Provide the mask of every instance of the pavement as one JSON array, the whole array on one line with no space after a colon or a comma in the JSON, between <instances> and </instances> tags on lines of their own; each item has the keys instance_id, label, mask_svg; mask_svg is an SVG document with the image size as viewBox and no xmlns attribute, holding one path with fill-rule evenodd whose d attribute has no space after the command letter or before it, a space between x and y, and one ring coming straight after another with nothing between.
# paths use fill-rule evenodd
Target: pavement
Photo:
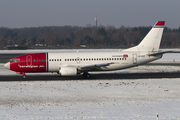
<instances>
[{"instance_id":1,"label":"pavement","mask_svg":"<svg viewBox=\"0 0 180 120\"><path fill-rule=\"evenodd\" d=\"M107 73L95 74L91 74L91 78L84 78L83 75L73 76L60 76L55 74L51 75L53 74L34 75L27 75L24 79L22 75L1 75L0 77L0 81L63 81L80 80L108 80L115 79L119 80L130 79L134 80L137 79L142 79L159 78L180 78L180 72L156 72L154 73Z\"/></svg>"}]
</instances>

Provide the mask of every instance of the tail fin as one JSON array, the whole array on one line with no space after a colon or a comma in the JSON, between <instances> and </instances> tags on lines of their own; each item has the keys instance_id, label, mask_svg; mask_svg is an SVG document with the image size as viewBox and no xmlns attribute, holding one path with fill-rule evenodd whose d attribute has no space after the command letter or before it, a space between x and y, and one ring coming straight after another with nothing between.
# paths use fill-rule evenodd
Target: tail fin
<instances>
[{"instance_id":1,"label":"tail fin","mask_svg":"<svg viewBox=\"0 0 180 120\"><path fill-rule=\"evenodd\" d=\"M134 47L124 50L125 51L145 51L154 52L159 50L160 42L161 42L162 34L164 29L165 21L158 21L149 32L141 42L140 44Z\"/></svg>"}]
</instances>

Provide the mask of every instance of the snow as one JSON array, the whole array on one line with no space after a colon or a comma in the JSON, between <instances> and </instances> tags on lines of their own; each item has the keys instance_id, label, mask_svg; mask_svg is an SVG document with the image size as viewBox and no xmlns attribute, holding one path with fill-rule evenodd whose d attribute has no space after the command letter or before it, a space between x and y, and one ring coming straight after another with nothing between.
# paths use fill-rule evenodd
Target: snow
<instances>
[{"instance_id":1,"label":"snow","mask_svg":"<svg viewBox=\"0 0 180 120\"><path fill-rule=\"evenodd\" d=\"M155 62L180 62L180 54L179 56L180 53L166 53L168 54L164 54L162 58L158 60L154 61Z\"/></svg>"},{"instance_id":2,"label":"snow","mask_svg":"<svg viewBox=\"0 0 180 120\"><path fill-rule=\"evenodd\" d=\"M140 80L98 80L90 81L86 80L78 81L37 81L9 82L1 82L0 87L0 119L24 119L22 120L31 119L63 119L98 119L107 120L111 119L132 120L145 120L143 119L149 120L156 119L156 115L158 111L161 120L165 119L172 120L180 120L180 113L179 115L180 108L180 93L179 95L180 87L180 79L142 79Z\"/></svg>"},{"instance_id":3,"label":"snow","mask_svg":"<svg viewBox=\"0 0 180 120\"><path fill-rule=\"evenodd\" d=\"M52 80L46 81L13 81L15 82L1 81L0 84L0 119L7 120L11 119L12 120L34 120L59 119L63 120L70 119L86 119L90 120L94 119L103 120L148 120L157 119L157 111L159 114L159 120L180 120L180 93L179 95L180 87L180 78L172 79L168 78L163 78L161 79L138 79L134 80L130 79L108 80L80 80L56 81ZM121 73L125 72L129 73L144 72L175 72L179 71L179 66L141 66L132 68L118 71L110 71ZM165 54L162 59L154 62L180 62L180 56L176 53L172 53L170 54ZM3 67L4 63L0 63L0 80L2 75L15 75L15 73Z\"/></svg>"}]
</instances>

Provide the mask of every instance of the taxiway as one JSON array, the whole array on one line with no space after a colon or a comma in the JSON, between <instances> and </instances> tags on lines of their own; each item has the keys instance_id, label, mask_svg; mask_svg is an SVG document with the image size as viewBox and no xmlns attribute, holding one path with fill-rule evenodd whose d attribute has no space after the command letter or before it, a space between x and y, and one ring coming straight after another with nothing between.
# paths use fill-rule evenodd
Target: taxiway
<instances>
[{"instance_id":1,"label":"taxiway","mask_svg":"<svg viewBox=\"0 0 180 120\"><path fill-rule=\"evenodd\" d=\"M91 78L85 79L82 75L74 76L60 76L55 74L51 75L52 74L38 75L27 75L26 78L22 78L24 77L20 75L1 75L0 77L0 81L56 81L60 80L58 81L77 80L103 80L116 79L120 80L129 79L141 79L158 78L180 78L180 73L178 72L157 72L153 73L106 73L96 74L92 74Z\"/></svg>"}]
</instances>

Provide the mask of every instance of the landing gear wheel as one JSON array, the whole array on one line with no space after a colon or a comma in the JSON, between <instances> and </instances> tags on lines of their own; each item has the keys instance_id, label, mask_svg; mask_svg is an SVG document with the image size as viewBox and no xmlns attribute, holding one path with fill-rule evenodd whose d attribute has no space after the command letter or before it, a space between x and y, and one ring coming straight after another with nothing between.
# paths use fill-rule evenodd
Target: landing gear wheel
<instances>
[{"instance_id":1,"label":"landing gear wheel","mask_svg":"<svg viewBox=\"0 0 180 120\"><path fill-rule=\"evenodd\" d=\"M85 78L90 78L92 76L88 73L84 72L83 75Z\"/></svg>"},{"instance_id":2,"label":"landing gear wheel","mask_svg":"<svg viewBox=\"0 0 180 120\"><path fill-rule=\"evenodd\" d=\"M26 75L23 75L24 80L26 77Z\"/></svg>"}]
</instances>

